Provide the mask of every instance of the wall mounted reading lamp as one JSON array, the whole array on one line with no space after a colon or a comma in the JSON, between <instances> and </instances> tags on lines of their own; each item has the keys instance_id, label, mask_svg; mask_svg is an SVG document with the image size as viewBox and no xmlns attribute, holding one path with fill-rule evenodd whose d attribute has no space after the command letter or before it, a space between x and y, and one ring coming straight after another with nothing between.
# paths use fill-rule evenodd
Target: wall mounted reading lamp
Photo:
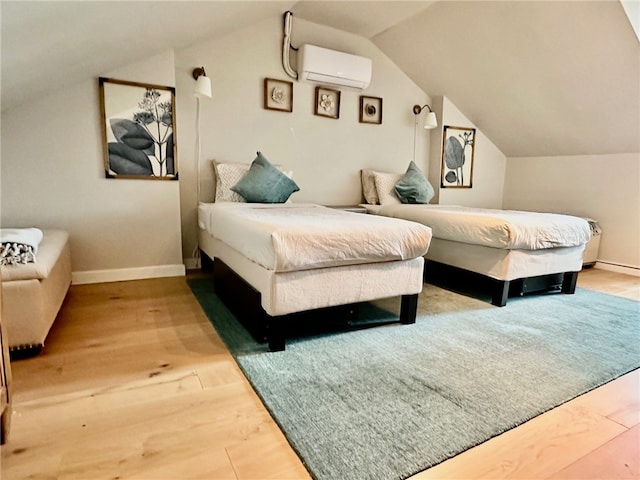
<instances>
[{"instance_id":1,"label":"wall mounted reading lamp","mask_svg":"<svg viewBox=\"0 0 640 480\"><path fill-rule=\"evenodd\" d=\"M429 109L424 118L424 122L423 127L425 129L432 129L438 127L437 119L436 115L428 104L422 106L416 105L413 106L413 112L415 116L416 127L418 124L419 116L425 108Z\"/></svg>"},{"instance_id":2,"label":"wall mounted reading lamp","mask_svg":"<svg viewBox=\"0 0 640 480\"><path fill-rule=\"evenodd\" d=\"M432 129L437 127L438 125L436 114L433 111L429 105L426 104L422 106L418 105L413 105L413 111L415 118L414 129L413 159L415 163L416 157L416 142L417 132L418 126L420 122L420 116L424 109L428 109L428 111L424 117L423 128L426 129Z\"/></svg>"},{"instance_id":3,"label":"wall mounted reading lamp","mask_svg":"<svg viewBox=\"0 0 640 480\"><path fill-rule=\"evenodd\" d=\"M204 67L200 67L194 69L192 73L193 77L196 81L196 85L194 91L194 95L198 97L212 98L211 81L207 76Z\"/></svg>"}]
</instances>

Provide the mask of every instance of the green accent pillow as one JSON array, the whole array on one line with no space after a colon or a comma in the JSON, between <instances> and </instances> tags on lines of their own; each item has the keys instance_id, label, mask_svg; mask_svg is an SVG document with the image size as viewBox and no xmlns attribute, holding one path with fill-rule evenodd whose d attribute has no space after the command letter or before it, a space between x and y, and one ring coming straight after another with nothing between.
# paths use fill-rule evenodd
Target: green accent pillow
<instances>
[{"instance_id":1,"label":"green accent pillow","mask_svg":"<svg viewBox=\"0 0 640 480\"><path fill-rule=\"evenodd\" d=\"M258 151L257 156L252 163L248 171L231 189L240 195L249 203L285 203L294 192L299 191L298 185L290 178L275 167Z\"/></svg>"},{"instance_id":2,"label":"green accent pillow","mask_svg":"<svg viewBox=\"0 0 640 480\"><path fill-rule=\"evenodd\" d=\"M411 161L405 174L395 186L395 191L402 203L409 204L427 204L434 197L434 189L430 183L418 167Z\"/></svg>"}]
</instances>

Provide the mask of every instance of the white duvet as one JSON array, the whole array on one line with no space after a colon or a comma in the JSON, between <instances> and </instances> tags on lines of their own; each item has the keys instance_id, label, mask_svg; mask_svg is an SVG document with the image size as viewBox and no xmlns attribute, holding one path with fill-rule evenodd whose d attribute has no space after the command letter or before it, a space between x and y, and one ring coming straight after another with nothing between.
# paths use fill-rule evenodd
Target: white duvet
<instances>
[{"instance_id":1,"label":"white duvet","mask_svg":"<svg viewBox=\"0 0 640 480\"><path fill-rule=\"evenodd\" d=\"M434 238L504 249L534 250L561 247L572 247L585 244L591 238L591 230L587 221L581 218L567 215L507 210L486 209L447 205L428 205L403 204L382 206L375 212L381 215L415 221L431 227Z\"/></svg>"},{"instance_id":2,"label":"white duvet","mask_svg":"<svg viewBox=\"0 0 640 480\"><path fill-rule=\"evenodd\" d=\"M431 229L423 225L403 220L349 212L311 204L258 204L230 203L199 204L198 217L199 227L253 261L268 269L281 272L337 266L410 259L422 256L427 252L431 238Z\"/></svg>"}]
</instances>

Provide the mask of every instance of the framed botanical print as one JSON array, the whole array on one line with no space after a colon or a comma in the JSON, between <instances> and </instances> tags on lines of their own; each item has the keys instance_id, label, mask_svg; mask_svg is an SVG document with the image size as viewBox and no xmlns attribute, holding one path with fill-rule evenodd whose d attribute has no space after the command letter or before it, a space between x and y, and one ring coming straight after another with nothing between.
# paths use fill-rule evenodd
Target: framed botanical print
<instances>
[{"instance_id":1,"label":"framed botanical print","mask_svg":"<svg viewBox=\"0 0 640 480\"><path fill-rule=\"evenodd\" d=\"M293 102L293 82L269 78L264 78L264 109L277 110L287 112L292 112Z\"/></svg>"},{"instance_id":2,"label":"framed botanical print","mask_svg":"<svg viewBox=\"0 0 640 480\"><path fill-rule=\"evenodd\" d=\"M359 123L382 124L382 98L378 97L360 96L360 100Z\"/></svg>"},{"instance_id":3,"label":"framed botanical print","mask_svg":"<svg viewBox=\"0 0 640 480\"><path fill-rule=\"evenodd\" d=\"M339 119L340 109L340 98L341 92L333 89L317 86L315 92L315 103L314 114L317 115L335 119Z\"/></svg>"},{"instance_id":4,"label":"framed botanical print","mask_svg":"<svg viewBox=\"0 0 640 480\"><path fill-rule=\"evenodd\" d=\"M443 137L443 147L441 171L441 187L446 188L472 188L472 182L474 155L475 137L476 129L463 127L449 126L444 126Z\"/></svg>"},{"instance_id":5,"label":"framed botanical print","mask_svg":"<svg viewBox=\"0 0 640 480\"><path fill-rule=\"evenodd\" d=\"M104 161L105 175L109 178L178 180L175 125L175 88L171 87L112 79L100 77L99 82L104 150Z\"/></svg>"}]
</instances>

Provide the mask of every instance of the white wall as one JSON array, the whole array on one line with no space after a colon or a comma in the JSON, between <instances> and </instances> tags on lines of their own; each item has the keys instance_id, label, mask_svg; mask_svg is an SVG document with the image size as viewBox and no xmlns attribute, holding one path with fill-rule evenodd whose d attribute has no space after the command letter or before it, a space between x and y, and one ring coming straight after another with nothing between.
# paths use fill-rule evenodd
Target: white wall
<instances>
[{"instance_id":1,"label":"white wall","mask_svg":"<svg viewBox=\"0 0 640 480\"><path fill-rule=\"evenodd\" d=\"M365 167L394 172L404 172L413 156L413 105L427 103L430 98L369 41L364 38L295 18L293 23L292 46L308 43L373 58L373 77L370 86L364 91L341 88L340 116L338 120L315 116L313 112L315 85L294 81L293 113L264 110L263 105L263 81L265 77L290 80L281 66L282 16L278 15L250 27L239 30L227 36L176 51L176 82L178 102L178 124L183 242L183 254L188 265L196 242L196 138L195 133L196 101L192 94L195 82L191 75L195 67L204 66L212 81L213 99L201 102L201 201L211 201L213 176L210 160L250 163L259 149L270 161L294 171L294 178L301 190L291 198L295 201L310 201L325 204L354 204L362 201L359 170ZM359 95L383 97L383 125L359 124ZM425 135L419 138L416 164L427 173L429 137Z\"/></svg>"},{"instance_id":2,"label":"white wall","mask_svg":"<svg viewBox=\"0 0 640 480\"><path fill-rule=\"evenodd\" d=\"M636 154L614 154L608 155L556 157L508 158L503 207L511 209L536 210L557 213L564 213L593 218L598 221L603 230L598 258L604 268L607 264L640 269L640 157Z\"/></svg>"},{"instance_id":3,"label":"white wall","mask_svg":"<svg viewBox=\"0 0 640 480\"><path fill-rule=\"evenodd\" d=\"M98 78L69 87L57 93L2 113L1 199L0 222L2 226L53 228L65 229L70 232L73 278L75 283L117 280L155 276L183 274L179 208L179 184L175 181L105 179L98 82ZM112 72L105 72L103 76L127 80L173 86L175 79L173 52L170 51Z\"/></svg>"},{"instance_id":4,"label":"white wall","mask_svg":"<svg viewBox=\"0 0 640 480\"><path fill-rule=\"evenodd\" d=\"M502 208L503 200L503 191L507 161L506 157L486 136L476 125L472 122L446 97L435 97L432 106L438 117L439 124L438 128L431 131L430 162L429 179L437 192L432 203L449 204L488 208ZM451 126L471 128L476 128L473 167L472 188L441 188L441 179L443 140L443 132L444 126Z\"/></svg>"},{"instance_id":5,"label":"white wall","mask_svg":"<svg viewBox=\"0 0 640 480\"><path fill-rule=\"evenodd\" d=\"M214 98L201 106L202 200L211 200L212 176L209 159L250 163L259 149L271 160L293 171L301 190L293 200L335 204L349 204L361 202L359 170L365 167L398 172L404 171L413 155L413 105L427 103L430 99L367 39L295 18L292 45L311 43L373 58L373 81L366 91L342 89L340 118L336 120L313 116L314 85L294 82L294 113L263 110L263 78L289 79L281 67L282 17L278 15L266 21L221 38L211 40L176 52L170 51L100 76L176 87L176 139L178 154L179 181L105 179L97 78L2 113L0 225L67 229L71 235L72 265L75 283L118 280L182 274L196 244L196 101L193 95L192 68L204 65L213 82ZM359 95L383 97L383 125L367 125L358 123ZM427 173L429 137L418 138L417 163Z\"/></svg>"}]
</instances>

